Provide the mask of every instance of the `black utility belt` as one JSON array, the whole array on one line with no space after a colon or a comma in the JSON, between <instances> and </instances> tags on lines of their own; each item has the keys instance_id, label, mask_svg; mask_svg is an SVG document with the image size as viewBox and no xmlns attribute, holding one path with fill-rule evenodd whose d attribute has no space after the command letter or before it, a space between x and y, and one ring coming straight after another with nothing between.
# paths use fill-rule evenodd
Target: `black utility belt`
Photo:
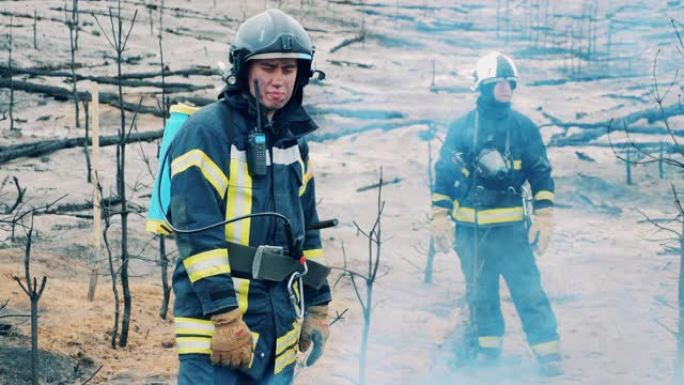
<instances>
[{"instance_id":1,"label":"black utility belt","mask_svg":"<svg viewBox=\"0 0 684 385\"><path fill-rule=\"evenodd\" d=\"M276 246L262 246L256 247L241 245L228 242L228 252L231 271L231 275L251 279L257 279L278 282L286 280L293 274L297 272L301 273L304 271L304 267L300 261L284 253L284 248ZM308 260L306 261L308 272L302 277L304 285L317 289L319 289L325 284L327 276L330 272L330 268L315 261Z\"/></svg>"}]
</instances>

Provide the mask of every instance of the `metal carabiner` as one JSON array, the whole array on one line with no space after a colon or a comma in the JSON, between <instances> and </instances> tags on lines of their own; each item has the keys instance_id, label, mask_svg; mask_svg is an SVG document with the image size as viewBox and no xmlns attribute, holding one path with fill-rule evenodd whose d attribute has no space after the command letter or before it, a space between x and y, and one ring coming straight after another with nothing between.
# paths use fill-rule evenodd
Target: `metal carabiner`
<instances>
[{"instance_id":1,"label":"metal carabiner","mask_svg":"<svg viewBox=\"0 0 684 385\"><path fill-rule=\"evenodd\" d=\"M303 280L303 276L308 273L308 266L305 259L302 259L302 264L304 268L302 272L297 271L293 273L288 280L287 286L290 299L297 314L297 319L303 319L305 311L304 287ZM297 296L293 289L293 284L296 279L299 289L299 301L297 301Z\"/></svg>"}]
</instances>

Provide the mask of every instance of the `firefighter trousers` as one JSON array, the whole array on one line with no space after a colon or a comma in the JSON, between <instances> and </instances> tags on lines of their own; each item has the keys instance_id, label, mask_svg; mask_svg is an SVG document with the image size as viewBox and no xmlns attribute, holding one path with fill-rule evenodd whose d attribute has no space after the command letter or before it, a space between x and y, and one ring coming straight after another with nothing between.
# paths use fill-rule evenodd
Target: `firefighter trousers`
<instances>
[{"instance_id":1,"label":"firefighter trousers","mask_svg":"<svg viewBox=\"0 0 684 385\"><path fill-rule=\"evenodd\" d=\"M466 293L469 304L473 304L475 324L480 347L500 350L505 328L500 301L500 275L504 278L519 316L529 344L538 357L547 354L557 353L555 348L547 348L557 346L558 336L556 319L543 288L533 252L528 242L527 230L521 221L511 224L476 228L472 226L457 224L455 249L459 257L466 282Z\"/></svg>"}]
</instances>

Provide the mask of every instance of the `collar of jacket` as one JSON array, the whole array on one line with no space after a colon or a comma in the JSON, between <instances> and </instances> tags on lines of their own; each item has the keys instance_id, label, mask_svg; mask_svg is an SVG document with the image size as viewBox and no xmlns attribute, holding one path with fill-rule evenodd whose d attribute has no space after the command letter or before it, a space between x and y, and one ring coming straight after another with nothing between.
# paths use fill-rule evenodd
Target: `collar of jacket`
<instances>
[{"instance_id":1,"label":"collar of jacket","mask_svg":"<svg viewBox=\"0 0 684 385\"><path fill-rule=\"evenodd\" d=\"M288 138L294 139L298 139L318 129L318 126L312 118L300 104L290 102L275 113L270 123L263 113L261 119L263 128L267 135L271 136L273 142ZM256 124L256 116L255 99L251 95L245 96L240 92L228 91L221 92L228 105L242 113L250 127Z\"/></svg>"},{"instance_id":2,"label":"collar of jacket","mask_svg":"<svg viewBox=\"0 0 684 385\"><path fill-rule=\"evenodd\" d=\"M492 98L491 99L481 96L477 100L477 108L481 117L485 119L501 120L505 119L508 115L511 109L511 103L502 103L497 101Z\"/></svg>"}]
</instances>

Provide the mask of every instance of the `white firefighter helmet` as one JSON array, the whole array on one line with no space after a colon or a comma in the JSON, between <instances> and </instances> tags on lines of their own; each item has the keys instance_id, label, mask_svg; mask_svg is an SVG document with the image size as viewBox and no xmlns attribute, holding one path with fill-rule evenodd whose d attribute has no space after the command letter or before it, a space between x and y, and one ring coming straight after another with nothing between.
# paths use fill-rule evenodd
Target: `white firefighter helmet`
<instances>
[{"instance_id":1,"label":"white firefighter helmet","mask_svg":"<svg viewBox=\"0 0 684 385\"><path fill-rule=\"evenodd\" d=\"M473 74L474 82L471 88L474 91L479 90L481 84L484 84L501 80L509 80L513 89L517 85L518 73L517 67L510 57L497 51L493 51L484 56L477 61Z\"/></svg>"}]
</instances>

